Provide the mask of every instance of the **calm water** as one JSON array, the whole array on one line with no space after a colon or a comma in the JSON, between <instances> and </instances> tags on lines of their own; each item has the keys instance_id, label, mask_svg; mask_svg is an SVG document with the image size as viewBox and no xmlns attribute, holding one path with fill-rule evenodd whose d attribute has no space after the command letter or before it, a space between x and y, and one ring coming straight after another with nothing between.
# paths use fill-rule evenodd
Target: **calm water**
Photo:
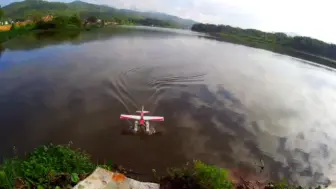
<instances>
[{"instance_id":1,"label":"calm water","mask_svg":"<svg viewBox=\"0 0 336 189\"><path fill-rule=\"evenodd\" d=\"M29 152L39 144L73 142L75 147L80 147L92 154L94 159L101 161L109 160L141 172L150 172L153 167L162 172L167 167L180 165L188 160L198 159L224 167L233 168L242 167L257 173L261 158L265 164L265 171L260 173L261 177L276 179L285 176L304 185L333 182L336 172L334 163L336 159L336 115L336 72L307 64L301 60L265 51L208 39L186 31L140 28L142 29L108 29L64 36L33 35L11 41L3 45L6 49L0 57L0 157L11 156L14 145L19 152ZM157 129L164 132L164 136L156 137L124 136L121 131L132 123L119 120L119 113L134 113L142 105L154 115L165 116L165 122L155 125Z\"/></svg>"}]
</instances>

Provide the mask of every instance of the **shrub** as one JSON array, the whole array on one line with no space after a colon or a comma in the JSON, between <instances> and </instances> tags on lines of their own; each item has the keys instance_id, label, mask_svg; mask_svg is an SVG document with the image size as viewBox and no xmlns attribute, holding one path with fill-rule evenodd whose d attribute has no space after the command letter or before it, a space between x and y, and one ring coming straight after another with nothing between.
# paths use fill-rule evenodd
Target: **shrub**
<instances>
[{"instance_id":1,"label":"shrub","mask_svg":"<svg viewBox=\"0 0 336 189\"><path fill-rule=\"evenodd\" d=\"M58 16L56 17L52 20L47 22L41 21L40 21L36 23L36 29L44 30L53 29L73 29L80 28L82 25L80 18L77 16L75 15L70 17L68 16Z\"/></svg>"},{"instance_id":2,"label":"shrub","mask_svg":"<svg viewBox=\"0 0 336 189\"><path fill-rule=\"evenodd\" d=\"M13 188L14 185L19 179L23 181L26 186L38 186L47 187L55 185L55 183L60 183L60 180L66 184L80 181L79 180L77 175L83 175L91 173L95 169L96 165L91 162L90 156L83 152L78 150L73 150L68 146L54 145L50 144L50 145L39 147L29 154L26 160L22 160L17 157L10 160L6 160L0 168L0 187L9 188Z\"/></svg>"},{"instance_id":3,"label":"shrub","mask_svg":"<svg viewBox=\"0 0 336 189\"><path fill-rule=\"evenodd\" d=\"M199 161L195 161L194 165L195 173L196 177L200 183L201 186L208 189L225 189L232 188L232 182L228 180L228 172L224 169L209 165L207 165Z\"/></svg>"},{"instance_id":4,"label":"shrub","mask_svg":"<svg viewBox=\"0 0 336 189\"><path fill-rule=\"evenodd\" d=\"M169 176L165 177L161 180L161 184L169 188L195 189L229 189L233 188L232 182L229 180L227 171L221 168L217 168L217 167L205 164L200 161L194 161L193 164L187 164L181 168L175 168L168 170Z\"/></svg>"}]
</instances>

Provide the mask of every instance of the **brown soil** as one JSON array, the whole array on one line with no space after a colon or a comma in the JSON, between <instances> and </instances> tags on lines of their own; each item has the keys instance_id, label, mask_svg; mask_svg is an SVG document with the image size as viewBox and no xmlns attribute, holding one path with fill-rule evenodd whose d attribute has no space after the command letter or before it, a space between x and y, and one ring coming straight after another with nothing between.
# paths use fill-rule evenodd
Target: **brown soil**
<instances>
[{"instance_id":1,"label":"brown soil","mask_svg":"<svg viewBox=\"0 0 336 189\"><path fill-rule=\"evenodd\" d=\"M234 188L241 189L263 189L268 185L269 181L266 179L261 177L254 173L252 173L243 169L232 169L229 176L231 181L233 182Z\"/></svg>"}]
</instances>

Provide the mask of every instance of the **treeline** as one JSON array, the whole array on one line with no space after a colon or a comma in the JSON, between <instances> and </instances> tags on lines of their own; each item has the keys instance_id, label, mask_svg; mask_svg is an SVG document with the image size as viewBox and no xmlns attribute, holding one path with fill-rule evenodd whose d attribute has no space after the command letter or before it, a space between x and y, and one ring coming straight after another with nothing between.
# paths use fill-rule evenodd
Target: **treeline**
<instances>
[{"instance_id":1,"label":"treeline","mask_svg":"<svg viewBox=\"0 0 336 189\"><path fill-rule=\"evenodd\" d=\"M74 29L81 28L82 26L82 22L80 18L76 15L72 15L74 16L60 16L56 17L49 21L45 21L41 20L37 21L35 25L35 29L43 30L54 29Z\"/></svg>"},{"instance_id":2,"label":"treeline","mask_svg":"<svg viewBox=\"0 0 336 189\"><path fill-rule=\"evenodd\" d=\"M44 15L65 16L70 16L76 14L78 14L81 19L85 19L91 16L95 16L100 19L107 21L118 20L122 23L133 24L137 22L144 24L158 25L163 26L169 26L173 25L177 27L184 28L190 28L194 22L190 20L182 19L174 16L157 13L152 13L142 12L124 9L118 9L110 7L104 5L100 5L88 3L77 0L70 3L57 2L53 2L42 0L23 0L25 1L15 2L5 6L3 9L5 13L5 17L11 19L25 19L38 12ZM162 22L156 21L158 20Z\"/></svg>"},{"instance_id":3,"label":"treeline","mask_svg":"<svg viewBox=\"0 0 336 189\"><path fill-rule=\"evenodd\" d=\"M238 37L244 40L252 40L257 41L261 43L267 43L273 45L279 45L288 48L292 48L296 50L301 51L312 54L317 55L336 60L336 45L323 42L323 41L308 37L299 36L291 37L283 33L277 32L279 33L269 33L254 29L243 29L226 25L201 24L194 24L191 29L194 31L212 34L212 35L221 36Z\"/></svg>"},{"instance_id":4,"label":"treeline","mask_svg":"<svg viewBox=\"0 0 336 189\"><path fill-rule=\"evenodd\" d=\"M151 26L168 27L175 27L174 25L169 22L155 19L147 18L143 19L131 19L131 21L138 25Z\"/></svg>"},{"instance_id":5,"label":"treeline","mask_svg":"<svg viewBox=\"0 0 336 189\"><path fill-rule=\"evenodd\" d=\"M118 14L114 14L112 17L109 13L99 12L80 12L79 15L81 19L83 19L94 16L108 22L114 22L118 24L125 25L140 25L149 26L168 27L178 27L177 25L173 23L168 21L150 18L145 18L140 16L130 15Z\"/></svg>"},{"instance_id":6,"label":"treeline","mask_svg":"<svg viewBox=\"0 0 336 189\"><path fill-rule=\"evenodd\" d=\"M81 20L77 15L72 15L74 16L59 16L55 17L51 20L47 21L45 21L41 18L34 18L37 20L33 22L29 22L23 25L12 24L12 25L9 31L4 31L0 32L0 43L4 42L18 36L26 34L33 31L41 31L41 30L45 31L49 30L53 31L66 30L74 31L72 30L81 30L85 28L84 24Z\"/></svg>"}]
</instances>

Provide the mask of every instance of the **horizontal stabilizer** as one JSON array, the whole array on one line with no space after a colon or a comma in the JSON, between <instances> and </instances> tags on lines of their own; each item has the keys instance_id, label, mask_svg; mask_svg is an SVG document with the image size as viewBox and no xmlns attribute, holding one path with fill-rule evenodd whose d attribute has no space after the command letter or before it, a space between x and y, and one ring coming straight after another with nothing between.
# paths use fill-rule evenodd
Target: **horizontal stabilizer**
<instances>
[{"instance_id":1,"label":"horizontal stabilizer","mask_svg":"<svg viewBox=\"0 0 336 189\"><path fill-rule=\"evenodd\" d=\"M143 112L145 114L149 113L149 111L135 111L138 113L142 113Z\"/></svg>"}]
</instances>

